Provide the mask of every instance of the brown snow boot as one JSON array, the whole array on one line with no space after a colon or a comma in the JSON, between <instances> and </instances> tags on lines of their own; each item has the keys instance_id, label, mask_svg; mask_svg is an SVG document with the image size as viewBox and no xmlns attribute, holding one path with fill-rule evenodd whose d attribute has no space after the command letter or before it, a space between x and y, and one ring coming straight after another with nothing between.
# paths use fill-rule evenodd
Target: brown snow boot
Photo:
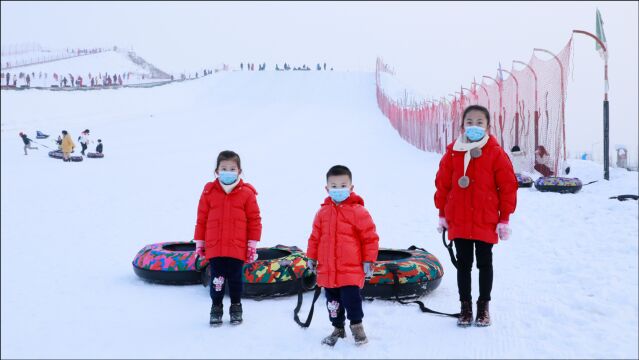
<instances>
[{"instance_id":1,"label":"brown snow boot","mask_svg":"<svg viewBox=\"0 0 639 360\"><path fill-rule=\"evenodd\" d=\"M475 321L475 325L481 327L491 326L491 323L489 311L489 301L485 301L479 300L477 302L477 316Z\"/></svg>"},{"instance_id":2,"label":"brown snow boot","mask_svg":"<svg viewBox=\"0 0 639 360\"><path fill-rule=\"evenodd\" d=\"M346 337L346 333L344 327L334 327L334 329L332 333L328 336L323 339L321 343L326 345L333 346L335 345L339 338L344 338Z\"/></svg>"},{"instance_id":3,"label":"brown snow boot","mask_svg":"<svg viewBox=\"0 0 639 360\"><path fill-rule=\"evenodd\" d=\"M364 331L362 322L357 324L351 324L350 327L352 333L355 341L356 346L357 345L362 345L367 343L368 341L367 337Z\"/></svg>"},{"instance_id":4,"label":"brown snow boot","mask_svg":"<svg viewBox=\"0 0 639 360\"><path fill-rule=\"evenodd\" d=\"M461 308L460 315L457 322L457 325L461 327L467 327L472 325L473 319L472 302L470 301L461 301Z\"/></svg>"}]
</instances>

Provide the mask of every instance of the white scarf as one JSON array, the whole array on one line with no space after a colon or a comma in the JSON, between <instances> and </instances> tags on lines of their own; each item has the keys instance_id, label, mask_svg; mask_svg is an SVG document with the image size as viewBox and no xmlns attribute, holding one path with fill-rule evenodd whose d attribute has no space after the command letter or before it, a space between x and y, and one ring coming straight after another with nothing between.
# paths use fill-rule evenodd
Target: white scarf
<instances>
[{"instance_id":1,"label":"white scarf","mask_svg":"<svg viewBox=\"0 0 639 360\"><path fill-rule=\"evenodd\" d=\"M458 151L465 151L464 160L464 171L463 176L465 176L468 165L471 159L470 150L477 148L481 149L489 140L489 136L487 133L481 140L474 142L467 142L467 138L466 138L465 134L461 134L455 142L453 146L453 150Z\"/></svg>"}]
</instances>

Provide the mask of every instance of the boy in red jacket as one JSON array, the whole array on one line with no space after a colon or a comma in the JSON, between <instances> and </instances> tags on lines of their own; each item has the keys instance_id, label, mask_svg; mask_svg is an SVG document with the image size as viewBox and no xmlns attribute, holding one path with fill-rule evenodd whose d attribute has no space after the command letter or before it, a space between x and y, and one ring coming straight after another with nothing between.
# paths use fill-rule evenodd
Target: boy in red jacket
<instances>
[{"instance_id":1,"label":"boy in red jacket","mask_svg":"<svg viewBox=\"0 0 639 360\"><path fill-rule=\"evenodd\" d=\"M194 238L198 254L210 260L211 274L210 293L213 302L210 314L210 324L214 326L222 325L223 307L222 303L225 292L225 285L228 284L231 301L230 312L231 324L240 324L242 320L241 294L243 289L242 277L244 263L257 260L256 245L260 239L262 227L260 212L256 199L257 191L238 176L242 173L240 156L233 151L223 151L218 155L215 173L219 176L216 180L206 184L199 202Z\"/></svg>"},{"instance_id":2,"label":"boy in red jacket","mask_svg":"<svg viewBox=\"0 0 639 360\"><path fill-rule=\"evenodd\" d=\"M326 173L327 183L326 190L329 195L315 216L312 233L308 241L309 270L317 272L317 284L325 289L329 318L334 327L333 332L321 341L325 345L334 346L338 339L347 337L344 327L346 316L350 321L350 328L357 346L368 342L362 323L363 316L361 290L364 286L365 278L370 278L373 273L373 262L377 259L379 238L373 220L365 208L363 199L353 192L352 175L347 166L335 165Z\"/></svg>"}]
</instances>

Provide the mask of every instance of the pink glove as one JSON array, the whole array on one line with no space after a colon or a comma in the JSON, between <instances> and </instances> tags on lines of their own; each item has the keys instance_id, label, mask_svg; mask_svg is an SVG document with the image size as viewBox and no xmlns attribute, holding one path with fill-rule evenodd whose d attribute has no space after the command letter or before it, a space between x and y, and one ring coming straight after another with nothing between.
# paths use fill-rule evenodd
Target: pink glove
<instances>
[{"instance_id":1,"label":"pink glove","mask_svg":"<svg viewBox=\"0 0 639 360\"><path fill-rule=\"evenodd\" d=\"M440 233L442 233L444 229L448 230L448 225L446 220L445 217L439 217L439 221L437 231Z\"/></svg>"},{"instance_id":2,"label":"pink glove","mask_svg":"<svg viewBox=\"0 0 639 360\"><path fill-rule=\"evenodd\" d=\"M196 251L195 251L198 256L205 257L204 242L203 240L194 240L196 245Z\"/></svg>"},{"instance_id":3,"label":"pink glove","mask_svg":"<svg viewBox=\"0 0 639 360\"><path fill-rule=\"evenodd\" d=\"M509 227L508 222L499 222L497 226L497 232L500 238L500 239L505 241L509 239L510 236L512 231Z\"/></svg>"},{"instance_id":4,"label":"pink glove","mask_svg":"<svg viewBox=\"0 0 639 360\"><path fill-rule=\"evenodd\" d=\"M245 263L251 263L257 260L258 256L256 249L257 244L257 240L249 240L248 242L247 255L247 259Z\"/></svg>"}]
</instances>

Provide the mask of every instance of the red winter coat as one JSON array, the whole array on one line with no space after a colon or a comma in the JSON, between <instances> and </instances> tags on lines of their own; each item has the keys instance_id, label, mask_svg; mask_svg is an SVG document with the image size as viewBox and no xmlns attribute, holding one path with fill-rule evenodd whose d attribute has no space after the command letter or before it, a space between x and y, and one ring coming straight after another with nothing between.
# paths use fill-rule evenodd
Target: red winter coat
<instances>
[{"instance_id":1,"label":"red winter coat","mask_svg":"<svg viewBox=\"0 0 639 360\"><path fill-rule=\"evenodd\" d=\"M510 159L498 143L495 137L491 135L487 143L482 149L482 155L470 161L466 173L470 180L470 186L464 189L458 186L458 179L463 176L465 152L453 151L453 144L449 144L445 153L441 160L435 181L437 190L434 196L435 205L439 210L440 217L445 217L449 226L448 233L448 238L452 240L457 238L479 240L493 244L498 242L496 228L497 222L507 222L511 213L515 212L518 184Z\"/></svg>"},{"instance_id":2,"label":"red winter coat","mask_svg":"<svg viewBox=\"0 0 639 360\"><path fill-rule=\"evenodd\" d=\"M363 262L373 262L377 260L379 238L377 234L375 225L369 213L364 207L364 200L353 192L349 197L339 204L335 204L330 197L326 198L320 209L315 216L312 233L308 241L307 258L317 260L317 282L320 287L333 288L352 285L362 288L365 280L365 275L363 271Z\"/></svg>"},{"instance_id":3,"label":"red winter coat","mask_svg":"<svg viewBox=\"0 0 639 360\"><path fill-rule=\"evenodd\" d=\"M217 178L214 182L209 182L205 186L198 205L197 221L195 229L194 240L205 240L205 253L207 259L218 257L230 257L246 261L248 240L260 240L262 227L261 222L260 211L256 199L257 192L251 185L240 180L234 189L228 194L223 189Z\"/></svg>"}]
</instances>

